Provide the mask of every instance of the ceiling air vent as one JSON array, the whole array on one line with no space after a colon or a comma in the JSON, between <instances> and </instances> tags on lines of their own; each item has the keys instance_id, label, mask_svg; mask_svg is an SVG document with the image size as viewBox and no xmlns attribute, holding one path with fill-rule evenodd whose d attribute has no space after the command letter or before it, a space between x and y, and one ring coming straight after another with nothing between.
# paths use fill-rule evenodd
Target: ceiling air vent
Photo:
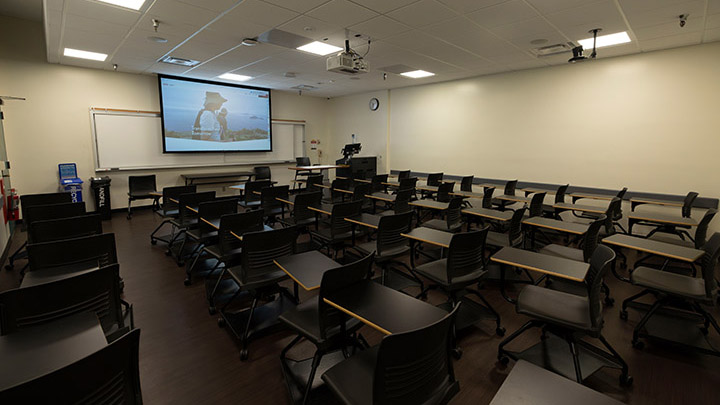
<instances>
[{"instance_id":1,"label":"ceiling air vent","mask_svg":"<svg viewBox=\"0 0 720 405\"><path fill-rule=\"evenodd\" d=\"M197 66L200 62L199 61L181 58L170 56L168 56L161 60L161 62L171 64L189 67Z\"/></svg>"},{"instance_id":2,"label":"ceiling air vent","mask_svg":"<svg viewBox=\"0 0 720 405\"><path fill-rule=\"evenodd\" d=\"M570 44L556 44L537 48L531 50L536 56L541 57L551 56L568 52L573 48Z\"/></svg>"},{"instance_id":3,"label":"ceiling air vent","mask_svg":"<svg viewBox=\"0 0 720 405\"><path fill-rule=\"evenodd\" d=\"M299 85L292 87L291 88L291 89L300 90L313 90L317 88L315 86L302 84L303 85Z\"/></svg>"}]
</instances>

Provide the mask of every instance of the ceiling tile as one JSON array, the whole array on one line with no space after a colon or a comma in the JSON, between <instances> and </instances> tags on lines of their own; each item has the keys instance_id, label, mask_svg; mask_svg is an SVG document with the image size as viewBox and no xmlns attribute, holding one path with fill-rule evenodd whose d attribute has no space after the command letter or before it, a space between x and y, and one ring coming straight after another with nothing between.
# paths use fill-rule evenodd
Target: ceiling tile
<instances>
[{"instance_id":1,"label":"ceiling tile","mask_svg":"<svg viewBox=\"0 0 720 405\"><path fill-rule=\"evenodd\" d=\"M344 28L371 19L379 14L366 8L350 2L346 0L333 0L307 13L310 16Z\"/></svg>"},{"instance_id":2,"label":"ceiling tile","mask_svg":"<svg viewBox=\"0 0 720 405\"><path fill-rule=\"evenodd\" d=\"M288 22L277 27L278 29L298 35L310 38L314 40L320 40L342 29L342 28L314 18L305 15L301 15ZM305 28L311 28L308 30Z\"/></svg>"},{"instance_id":3,"label":"ceiling tile","mask_svg":"<svg viewBox=\"0 0 720 405\"><path fill-rule=\"evenodd\" d=\"M112 23L105 21L100 21L95 19L67 13L65 21L65 27L71 27L77 30L89 32L100 32L121 37L125 36L133 25L124 25Z\"/></svg>"},{"instance_id":4,"label":"ceiling tile","mask_svg":"<svg viewBox=\"0 0 720 405\"><path fill-rule=\"evenodd\" d=\"M141 14L137 11L115 7L97 2L92 2L84 0L67 0L65 10L67 14L72 14L97 20L123 25L131 25L135 23Z\"/></svg>"},{"instance_id":5,"label":"ceiling tile","mask_svg":"<svg viewBox=\"0 0 720 405\"><path fill-rule=\"evenodd\" d=\"M165 22L176 24L185 24L197 27L201 27L205 25L218 15L217 12L183 3L181 3L171 0L157 0L148 11L147 14L159 20L162 25Z\"/></svg>"},{"instance_id":6,"label":"ceiling tile","mask_svg":"<svg viewBox=\"0 0 720 405\"><path fill-rule=\"evenodd\" d=\"M530 20L499 26L489 29L495 34L505 39L510 40L521 37L525 38L535 36L538 38L543 38L539 35L552 32L559 34L555 28L544 19L540 17L537 17Z\"/></svg>"},{"instance_id":7,"label":"ceiling tile","mask_svg":"<svg viewBox=\"0 0 720 405\"><path fill-rule=\"evenodd\" d=\"M374 39L380 39L411 30L411 27L393 20L384 16L379 16L348 28L352 31Z\"/></svg>"},{"instance_id":8,"label":"ceiling tile","mask_svg":"<svg viewBox=\"0 0 720 405\"><path fill-rule=\"evenodd\" d=\"M379 13L383 14L407 5L415 2L418 0L350 0L353 2L361 5Z\"/></svg>"},{"instance_id":9,"label":"ceiling tile","mask_svg":"<svg viewBox=\"0 0 720 405\"><path fill-rule=\"evenodd\" d=\"M525 0L543 14L555 13L556 12L578 7L582 5L598 1L599 0Z\"/></svg>"},{"instance_id":10,"label":"ceiling tile","mask_svg":"<svg viewBox=\"0 0 720 405\"><path fill-rule=\"evenodd\" d=\"M461 13L467 13L471 12L490 6L502 3L508 0L438 0L451 8Z\"/></svg>"},{"instance_id":11,"label":"ceiling tile","mask_svg":"<svg viewBox=\"0 0 720 405\"><path fill-rule=\"evenodd\" d=\"M235 5L239 0L176 0L176 1L218 12L223 12Z\"/></svg>"},{"instance_id":12,"label":"ceiling tile","mask_svg":"<svg viewBox=\"0 0 720 405\"><path fill-rule=\"evenodd\" d=\"M95 33L89 36L87 31L65 29L63 33L62 43L61 45L64 49L65 47L99 53L111 54L120 43L121 37L110 34Z\"/></svg>"},{"instance_id":13,"label":"ceiling tile","mask_svg":"<svg viewBox=\"0 0 720 405\"><path fill-rule=\"evenodd\" d=\"M720 28L720 14L714 14L716 15L711 15L707 16L705 25L705 29L707 30L716 28Z\"/></svg>"},{"instance_id":14,"label":"ceiling tile","mask_svg":"<svg viewBox=\"0 0 720 405\"><path fill-rule=\"evenodd\" d=\"M417 28L437 23L456 17L458 15L451 9L435 0L422 0L386 14L392 18L413 27Z\"/></svg>"},{"instance_id":15,"label":"ceiling tile","mask_svg":"<svg viewBox=\"0 0 720 405\"><path fill-rule=\"evenodd\" d=\"M242 29L244 24L251 24L267 26L272 28L291 20L299 15L298 13L290 10L257 0L244 0L241 4L233 9L213 24L212 28L228 32L229 27L234 27L234 29ZM221 28L214 27L216 24L222 26Z\"/></svg>"},{"instance_id":16,"label":"ceiling tile","mask_svg":"<svg viewBox=\"0 0 720 405\"><path fill-rule=\"evenodd\" d=\"M708 2L707 13L709 15L713 14L720 13L720 2L716 1L709 0Z\"/></svg>"},{"instance_id":17,"label":"ceiling tile","mask_svg":"<svg viewBox=\"0 0 720 405\"><path fill-rule=\"evenodd\" d=\"M690 18L703 18L705 11L705 0L697 0L693 1L683 1L676 4L663 6L661 8L662 3L658 4L653 3L656 7L650 8L637 6L645 3L635 2L628 3L627 7L622 8L629 21L633 29L667 23L673 23L679 27L679 15L684 14L689 14Z\"/></svg>"},{"instance_id":18,"label":"ceiling tile","mask_svg":"<svg viewBox=\"0 0 720 405\"><path fill-rule=\"evenodd\" d=\"M479 27L463 17L461 17L446 22L425 28L425 31L451 43L459 47L483 57L486 57L505 54L514 51L514 47L505 41L498 38L489 32Z\"/></svg>"},{"instance_id":19,"label":"ceiling tile","mask_svg":"<svg viewBox=\"0 0 720 405\"><path fill-rule=\"evenodd\" d=\"M694 33L690 33L654 39L640 42L640 46L643 51L650 51L662 49L666 49L689 45L699 44L702 39L702 32L696 32Z\"/></svg>"},{"instance_id":20,"label":"ceiling tile","mask_svg":"<svg viewBox=\"0 0 720 405\"><path fill-rule=\"evenodd\" d=\"M707 43L716 41L720 41L720 28L716 28L714 29L706 30L704 34L703 41L703 42Z\"/></svg>"},{"instance_id":21,"label":"ceiling tile","mask_svg":"<svg viewBox=\"0 0 720 405\"><path fill-rule=\"evenodd\" d=\"M485 27L491 28L527 20L539 17L537 13L533 8L529 6L522 0L513 0L508 2L488 7L467 15L471 20Z\"/></svg>"},{"instance_id":22,"label":"ceiling tile","mask_svg":"<svg viewBox=\"0 0 720 405\"><path fill-rule=\"evenodd\" d=\"M702 31L703 27L704 18L700 17L693 18L691 16L687 21L686 27L680 27L677 21L672 21L657 25L640 28L634 28L633 32L639 41L640 41L673 35L680 35L688 33Z\"/></svg>"},{"instance_id":23,"label":"ceiling tile","mask_svg":"<svg viewBox=\"0 0 720 405\"><path fill-rule=\"evenodd\" d=\"M273 4L301 13L305 13L319 6L328 2L330 0L290 0L292 1L284 0L264 0L265 2Z\"/></svg>"},{"instance_id":24,"label":"ceiling tile","mask_svg":"<svg viewBox=\"0 0 720 405\"><path fill-rule=\"evenodd\" d=\"M547 15L548 20L559 28L559 30L573 40L583 39L588 37L588 31L595 28L603 28L602 34L608 34L627 30L627 27L622 16L612 0L604 0L598 2L552 14Z\"/></svg>"},{"instance_id":25,"label":"ceiling tile","mask_svg":"<svg viewBox=\"0 0 720 405\"><path fill-rule=\"evenodd\" d=\"M509 69L514 71L530 69L539 68L548 66L549 65L541 60L535 59L529 59L524 61L514 62L506 65Z\"/></svg>"}]
</instances>

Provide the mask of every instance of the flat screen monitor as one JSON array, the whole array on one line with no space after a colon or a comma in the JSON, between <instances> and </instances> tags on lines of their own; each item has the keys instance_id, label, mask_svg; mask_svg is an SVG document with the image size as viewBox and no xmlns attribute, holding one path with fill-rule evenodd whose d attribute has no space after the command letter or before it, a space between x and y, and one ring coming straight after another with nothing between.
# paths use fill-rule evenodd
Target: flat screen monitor
<instances>
[{"instance_id":1,"label":"flat screen monitor","mask_svg":"<svg viewBox=\"0 0 720 405\"><path fill-rule=\"evenodd\" d=\"M217 152L263 152L272 151L271 110L270 89L259 88L193 79L159 75L159 85L164 153Z\"/></svg>"}]
</instances>

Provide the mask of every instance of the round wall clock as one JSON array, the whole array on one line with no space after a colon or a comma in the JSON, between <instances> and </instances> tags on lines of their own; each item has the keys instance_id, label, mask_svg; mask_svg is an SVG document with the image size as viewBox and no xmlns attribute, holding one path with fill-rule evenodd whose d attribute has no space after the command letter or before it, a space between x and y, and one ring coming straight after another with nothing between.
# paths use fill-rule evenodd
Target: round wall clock
<instances>
[{"instance_id":1,"label":"round wall clock","mask_svg":"<svg viewBox=\"0 0 720 405\"><path fill-rule=\"evenodd\" d=\"M369 103L369 107L371 111L376 111L379 107L379 100L376 98L371 98Z\"/></svg>"}]
</instances>

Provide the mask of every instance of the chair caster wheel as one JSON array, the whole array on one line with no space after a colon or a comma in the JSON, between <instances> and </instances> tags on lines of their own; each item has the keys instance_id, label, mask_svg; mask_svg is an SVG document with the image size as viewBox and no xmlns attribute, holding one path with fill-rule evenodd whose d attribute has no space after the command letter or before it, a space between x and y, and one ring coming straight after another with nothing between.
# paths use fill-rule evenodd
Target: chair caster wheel
<instances>
[{"instance_id":1,"label":"chair caster wheel","mask_svg":"<svg viewBox=\"0 0 720 405\"><path fill-rule=\"evenodd\" d=\"M505 335L506 331L507 330L503 327L499 327L497 328L496 329L496 335L501 336L501 337Z\"/></svg>"},{"instance_id":2,"label":"chair caster wheel","mask_svg":"<svg viewBox=\"0 0 720 405\"><path fill-rule=\"evenodd\" d=\"M628 375L621 375L620 378L620 385L626 387L628 387L632 385L634 380L632 376Z\"/></svg>"},{"instance_id":3,"label":"chair caster wheel","mask_svg":"<svg viewBox=\"0 0 720 405\"><path fill-rule=\"evenodd\" d=\"M509 363L509 357L505 356L501 356L498 358L498 362L504 366L508 365Z\"/></svg>"},{"instance_id":4,"label":"chair caster wheel","mask_svg":"<svg viewBox=\"0 0 720 405\"><path fill-rule=\"evenodd\" d=\"M457 347L457 348L452 349L451 353L454 359L458 360L462 357L463 351L461 348Z\"/></svg>"},{"instance_id":5,"label":"chair caster wheel","mask_svg":"<svg viewBox=\"0 0 720 405\"><path fill-rule=\"evenodd\" d=\"M240 355L240 360L242 361L246 361L248 358L248 350L246 349L242 349Z\"/></svg>"},{"instance_id":6,"label":"chair caster wheel","mask_svg":"<svg viewBox=\"0 0 720 405\"><path fill-rule=\"evenodd\" d=\"M641 341L635 340L633 341L632 342L632 346L636 349L640 350L644 348L645 347L645 343Z\"/></svg>"},{"instance_id":7,"label":"chair caster wheel","mask_svg":"<svg viewBox=\"0 0 720 405\"><path fill-rule=\"evenodd\" d=\"M193 283L192 282L190 278L186 278L183 283L184 283L185 286L189 286Z\"/></svg>"},{"instance_id":8,"label":"chair caster wheel","mask_svg":"<svg viewBox=\"0 0 720 405\"><path fill-rule=\"evenodd\" d=\"M218 318L217 322L219 327L222 328L224 328L226 324L226 322L224 318Z\"/></svg>"},{"instance_id":9,"label":"chair caster wheel","mask_svg":"<svg viewBox=\"0 0 720 405\"><path fill-rule=\"evenodd\" d=\"M210 306L208 310L210 315L213 315L217 313L215 312L217 312L215 307L214 306Z\"/></svg>"},{"instance_id":10,"label":"chair caster wheel","mask_svg":"<svg viewBox=\"0 0 720 405\"><path fill-rule=\"evenodd\" d=\"M628 312L625 310L621 310L620 313L620 319L625 320L629 319L628 318Z\"/></svg>"},{"instance_id":11,"label":"chair caster wheel","mask_svg":"<svg viewBox=\"0 0 720 405\"><path fill-rule=\"evenodd\" d=\"M157 240L151 239L151 245L157 245Z\"/></svg>"},{"instance_id":12,"label":"chair caster wheel","mask_svg":"<svg viewBox=\"0 0 720 405\"><path fill-rule=\"evenodd\" d=\"M610 307L614 306L615 300L615 299L610 297L606 297L604 301L605 306Z\"/></svg>"}]
</instances>

